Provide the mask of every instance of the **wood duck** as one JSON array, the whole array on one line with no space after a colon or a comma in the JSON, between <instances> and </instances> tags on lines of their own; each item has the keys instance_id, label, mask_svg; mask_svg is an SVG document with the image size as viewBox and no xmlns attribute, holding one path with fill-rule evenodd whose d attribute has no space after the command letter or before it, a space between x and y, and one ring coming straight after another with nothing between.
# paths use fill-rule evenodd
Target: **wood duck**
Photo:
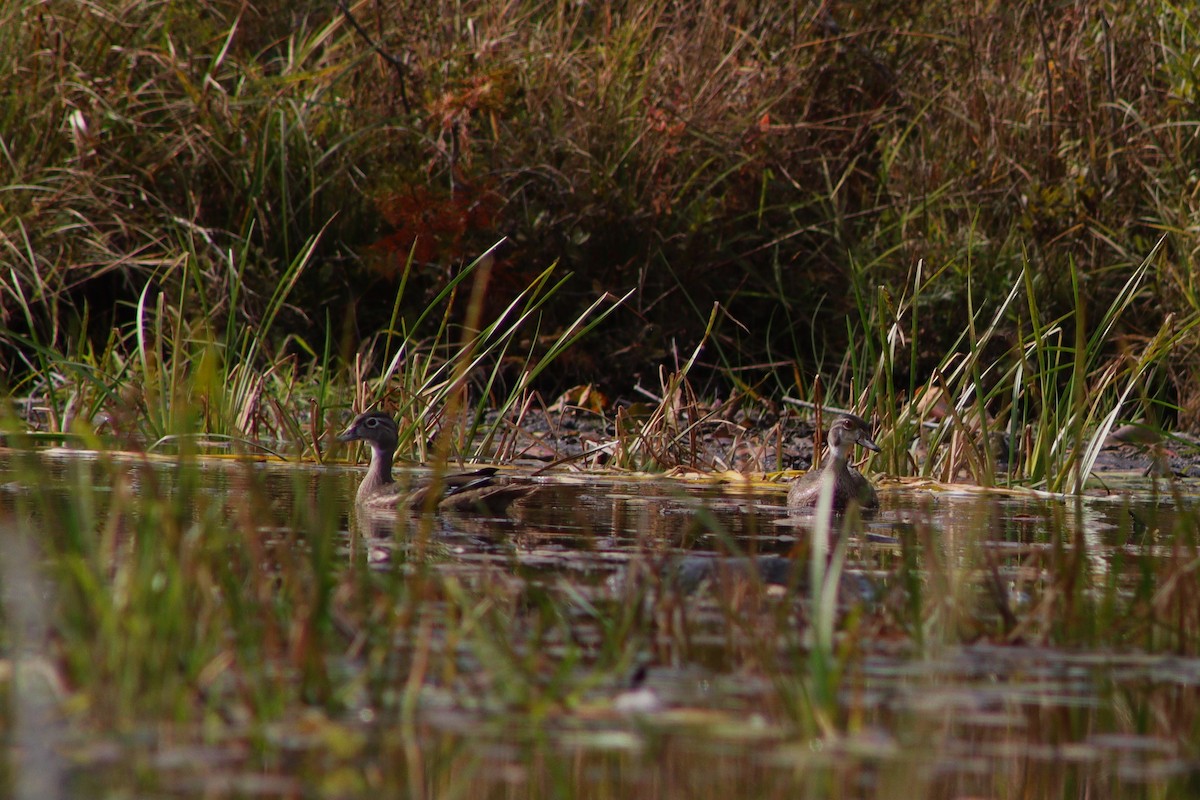
<instances>
[{"instance_id":1,"label":"wood duck","mask_svg":"<svg viewBox=\"0 0 1200 800\"><path fill-rule=\"evenodd\" d=\"M811 470L793 481L789 489L787 503L789 508L813 507L817 504L823 477L826 473L833 473L833 493L832 504L834 512L843 512L854 501L864 508L877 508L878 500L874 486L859 472L850 466L848 460L855 443L877 453L880 449L869 437L867 423L857 416L846 414L833 421L827 436L828 452L824 463L819 470Z\"/></svg>"},{"instance_id":2,"label":"wood duck","mask_svg":"<svg viewBox=\"0 0 1200 800\"><path fill-rule=\"evenodd\" d=\"M371 447L371 460L367 471L356 493L356 504L374 509L424 510L431 507L429 493L434 488L431 484L409 491L394 481L391 473L394 455L398 442L398 427L391 417L379 411L370 411L356 417L347 429L337 437L340 442L363 441ZM475 511L494 514L504 514L513 503L537 490L534 484L499 483L495 479L497 468L484 468L472 472L447 475L442 478L439 486L444 495L431 506L440 511Z\"/></svg>"}]
</instances>

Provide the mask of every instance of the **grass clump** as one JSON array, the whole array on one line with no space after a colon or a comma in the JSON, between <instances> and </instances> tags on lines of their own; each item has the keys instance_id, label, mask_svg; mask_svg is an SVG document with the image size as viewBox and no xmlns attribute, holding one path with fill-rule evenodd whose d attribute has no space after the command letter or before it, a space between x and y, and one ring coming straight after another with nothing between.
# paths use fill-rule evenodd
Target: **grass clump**
<instances>
[{"instance_id":1,"label":"grass clump","mask_svg":"<svg viewBox=\"0 0 1200 800\"><path fill-rule=\"evenodd\" d=\"M1122 290L1098 319L1091 320L1085 299L1078 293L1072 310L1049 320L1031 271L1024 271L995 308L976 308L971 294L967 296L971 319L924 385L894 381L898 363L917 361L919 344L916 331L928 310L923 295L938 278L916 270L913 286L896 300L884 291L862 301L862 350L843 361L836 381L849 387L861 407L875 410L882 422L886 469L896 475L912 472L950 482L965 476L982 485L1013 484L1040 486L1055 492L1081 492L1118 420L1160 419L1179 410L1167 407L1153 387L1162 387L1179 350L1193 334L1200 317L1165 317L1153 335L1141 341L1130 341L1119 355L1111 352L1112 337L1139 300L1149 294L1148 277L1162 256L1157 246L1130 273ZM929 454L918 459L915 449Z\"/></svg>"},{"instance_id":2,"label":"grass clump","mask_svg":"<svg viewBox=\"0 0 1200 800\"><path fill-rule=\"evenodd\" d=\"M555 261L601 291L637 298L539 383L555 390L599 376L612 389L669 361L672 338L685 351L704 336L714 302L726 313L692 379L731 385L771 375L790 389L796 359L807 377L861 346L841 320L880 286L899 297L920 260L938 284L926 288L913 359L894 365L900 383L925 382L967 324L967 283L977 308L991 307L1025 274L1049 319L1081 307L1094 320L1120 296L1128 274L1163 236L1154 282L1161 299L1134 298L1119 334L1151 338L1166 311L1186 320L1197 310L1185 265L1194 200L1186 179L1195 146L1194 13L1169 4L1049 13L1039 8L863 2L790 11L715 0L682 10L668 1L600 8L534 0L511 4L443 0L371 10L368 6L207 5L202 13L142 4L107 16L71 5L6 7L1 57L13 78L0 178L2 246L11 265L0 299L6 327L66 351L81 336L100 348L115 322L127 322L149 276L178 282L180 250L201 256L192 267L215 314L254 327L278 286L319 231L314 268L305 270L276 319L276 336L321 341L330 304L354 309L338 317L350 338L369 338L393 317L390 305L353 300L394 295L408 281L403 313L415 319L457 271L501 238L484 317L493 318ZM1190 421L1195 381L1189 339L1167 359L1158 393ZM545 330L567 330L600 293L573 287L546 308Z\"/></svg>"}]
</instances>

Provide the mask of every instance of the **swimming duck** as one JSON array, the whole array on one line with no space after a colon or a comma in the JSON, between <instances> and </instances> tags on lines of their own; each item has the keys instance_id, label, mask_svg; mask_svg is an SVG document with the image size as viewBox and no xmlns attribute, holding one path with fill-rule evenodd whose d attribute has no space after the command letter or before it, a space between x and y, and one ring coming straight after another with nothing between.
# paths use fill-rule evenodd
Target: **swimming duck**
<instances>
[{"instance_id":1,"label":"swimming duck","mask_svg":"<svg viewBox=\"0 0 1200 800\"><path fill-rule=\"evenodd\" d=\"M824 463L819 470L811 470L793 481L789 489L787 503L790 508L812 507L817 504L822 482L822 476L831 471L834 477L832 505L835 512L843 512L851 502L857 502L862 508L874 508L878 506L878 499L874 487L860 472L849 466L848 459L856 443L872 451L879 452L880 448L869 438L867 423L857 416L846 414L837 418L832 424L827 436L828 452Z\"/></svg>"},{"instance_id":2,"label":"swimming duck","mask_svg":"<svg viewBox=\"0 0 1200 800\"><path fill-rule=\"evenodd\" d=\"M356 504L373 509L397 509L417 511L429 508L431 484L409 491L394 481L391 472L395 450L398 444L398 427L391 417L381 411L369 411L358 416L337 438L340 442L363 441L371 447L371 458L368 470L356 493ZM469 472L444 476L439 484L444 496L433 504L438 511L476 511L502 515L516 501L532 493L537 487L531 484L499 483L495 481L496 468L485 468Z\"/></svg>"}]
</instances>

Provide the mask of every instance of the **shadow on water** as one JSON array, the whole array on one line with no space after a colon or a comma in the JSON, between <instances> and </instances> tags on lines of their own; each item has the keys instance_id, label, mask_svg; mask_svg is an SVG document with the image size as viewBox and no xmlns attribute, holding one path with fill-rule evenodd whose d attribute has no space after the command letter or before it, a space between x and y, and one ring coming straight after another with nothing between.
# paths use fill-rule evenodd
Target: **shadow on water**
<instances>
[{"instance_id":1,"label":"shadow on water","mask_svg":"<svg viewBox=\"0 0 1200 800\"><path fill-rule=\"evenodd\" d=\"M207 498L259 545L250 571L279 572L283 593L299 552L314 563L327 558L328 619L319 692L303 701L247 716L231 666L228 685L207 665L205 713L173 726L170 716L114 731L76 711L53 741L71 794L163 790L174 796L351 795L380 790L418 796L932 796L1185 796L1197 785L1199 678L1195 514L1190 502L1141 484L1120 493L1066 500L1029 495L890 488L877 514L835 520L836 627L828 685L815 678L812 518L788 515L782 492L588 475L548 478L532 502L501 519L466 514L371 516L352 510L358 472L342 469L200 462L199 477L187 477L168 464L93 465L85 459L49 458L44 485L32 489L10 466L3 506L27 515L35 535L48 503L68 505L81 482L93 482L101 507L126 491L181 492L175 481L196 481L191 498ZM286 656L240 670L278 670L278 681L298 681ZM62 703L72 696L71 681L60 677ZM126 488L104 494L117 471ZM46 543L41 558L59 558Z\"/></svg>"}]
</instances>

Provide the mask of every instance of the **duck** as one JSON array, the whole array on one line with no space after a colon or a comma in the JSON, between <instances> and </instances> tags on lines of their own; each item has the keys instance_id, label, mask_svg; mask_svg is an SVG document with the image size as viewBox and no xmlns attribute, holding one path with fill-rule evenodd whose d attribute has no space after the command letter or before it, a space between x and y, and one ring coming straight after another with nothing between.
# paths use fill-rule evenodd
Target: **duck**
<instances>
[{"instance_id":1,"label":"duck","mask_svg":"<svg viewBox=\"0 0 1200 800\"><path fill-rule=\"evenodd\" d=\"M369 411L357 416L337 438L339 442L363 441L372 449L369 467L356 493L356 505L363 508L420 511L433 508L439 511L473 511L498 515L506 513L514 503L530 495L537 487L532 484L503 483L496 480L497 468L491 467L443 476L440 482L436 481L412 490L396 482L392 475L393 460L399 439L398 427L392 417L380 411ZM436 484L444 495L435 501L429 497Z\"/></svg>"},{"instance_id":2,"label":"duck","mask_svg":"<svg viewBox=\"0 0 1200 800\"><path fill-rule=\"evenodd\" d=\"M842 513L854 502L862 508L871 509L878 507L878 497L870 481L849 465L849 457L856 443L877 453L881 449L870 439L868 424L861 418L851 414L842 414L832 424L827 435L828 453L820 469L812 470L793 481L789 488L787 502L789 509L816 507L820 493L823 476L830 472L833 476L833 490L832 507L835 512Z\"/></svg>"}]
</instances>

